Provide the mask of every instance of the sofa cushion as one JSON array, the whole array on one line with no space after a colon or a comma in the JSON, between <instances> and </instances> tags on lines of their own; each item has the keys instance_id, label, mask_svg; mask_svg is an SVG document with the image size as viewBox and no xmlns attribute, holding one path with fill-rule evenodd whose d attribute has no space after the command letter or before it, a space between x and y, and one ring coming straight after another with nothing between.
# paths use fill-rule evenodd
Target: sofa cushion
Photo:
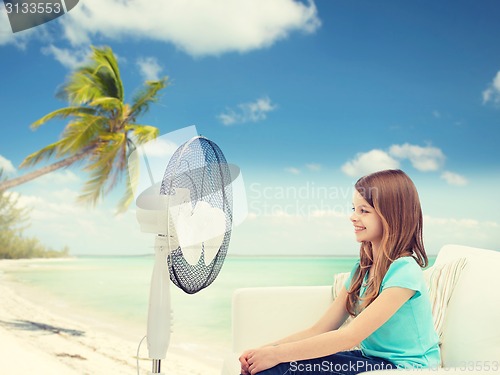
<instances>
[{"instance_id":1,"label":"sofa cushion","mask_svg":"<svg viewBox=\"0 0 500 375\"><path fill-rule=\"evenodd\" d=\"M497 288L498 272L500 268L500 252L455 245L446 245L440 250L435 265L443 264L463 257L467 258L467 265L463 270L448 304L448 308L443 330L442 360L445 367L460 367L465 363L487 362L500 361L500 294Z\"/></svg>"},{"instance_id":2,"label":"sofa cushion","mask_svg":"<svg viewBox=\"0 0 500 375\"><path fill-rule=\"evenodd\" d=\"M237 289L233 295L232 325L233 331L233 351L239 353L247 349L269 343L295 332L306 328L315 323L324 313L332 302L331 295L331 286L303 287L266 287Z\"/></svg>"},{"instance_id":3,"label":"sofa cushion","mask_svg":"<svg viewBox=\"0 0 500 375\"><path fill-rule=\"evenodd\" d=\"M448 305L457 282L459 279L460 275L466 264L466 258L459 258L459 259L443 264L435 265L423 271L429 290L429 296L431 304L434 326L439 338L439 343L442 344L443 328Z\"/></svg>"}]
</instances>

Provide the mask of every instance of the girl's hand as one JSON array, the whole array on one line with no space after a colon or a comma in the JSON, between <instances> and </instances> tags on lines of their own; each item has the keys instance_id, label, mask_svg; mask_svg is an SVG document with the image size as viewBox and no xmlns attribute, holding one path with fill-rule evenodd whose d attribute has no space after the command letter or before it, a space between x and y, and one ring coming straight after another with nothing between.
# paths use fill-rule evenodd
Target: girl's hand
<instances>
[{"instance_id":1,"label":"girl's hand","mask_svg":"<svg viewBox=\"0 0 500 375\"><path fill-rule=\"evenodd\" d=\"M250 351L251 350L246 350L248 351L243 352L239 359L241 367L241 375L250 375L249 365L248 360L247 358Z\"/></svg>"},{"instance_id":2,"label":"girl's hand","mask_svg":"<svg viewBox=\"0 0 500 375\"><path fill-rule=\"evenodd\" d=\"M248 366L246 372L241 373L244 375L248 374L253 375L272 367L280 363L277 354L276 346L267 346L262 348L254 349L250 350L244 353L246 356L246 362ZM241 356L240 361L241 363Z\"/></svg>"}]
</instances>

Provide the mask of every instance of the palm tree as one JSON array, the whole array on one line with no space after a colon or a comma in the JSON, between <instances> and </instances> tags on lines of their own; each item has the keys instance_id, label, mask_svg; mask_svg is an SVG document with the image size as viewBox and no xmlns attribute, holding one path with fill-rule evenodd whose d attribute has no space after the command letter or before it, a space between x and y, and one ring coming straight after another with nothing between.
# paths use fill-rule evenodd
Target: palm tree
<instances>
[{"instance_id":1,"label":"palm tree","mask_svg":"<svg viewBox=\"0 0 500 375\"><path fill-rule=\"evenodd\" d=\"M74 71L60 90L59 95L69 102L69 106L49 113L32 124L32 129L36 129L50 120L58 118L63 119L72 118L65 128L59 140L26 157L20 167L29 167L55 156L58 161L23 176L0 182L0 191L22 184L52 171L79 163L83 163L83 170L89 173L89 177L78 200L82 202L94 204L115 186L124 176L128 178L127 158L136 146L156 138L159 132L156 127L138 124L136 119L148 110L151 104L157 101L159 91L167 86L167 76L157 81L146 81L143 88L133 97L131 104L124 103L125 95L117 60L110 47L97 48L93 47L90 62ZM127 208L133 197L131 186L128 182L126 191L118 206L120 211Z\"/></svg>"}]
</instances>

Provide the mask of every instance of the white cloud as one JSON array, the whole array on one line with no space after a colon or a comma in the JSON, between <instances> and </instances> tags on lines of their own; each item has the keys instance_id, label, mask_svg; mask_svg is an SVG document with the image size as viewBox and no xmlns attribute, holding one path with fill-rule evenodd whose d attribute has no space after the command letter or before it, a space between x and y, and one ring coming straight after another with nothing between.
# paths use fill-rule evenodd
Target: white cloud
<instances>
[{"instance_id":1,"label":"white cloud","mask_svg":"<svg viewBox=\"0 0 500 375\"><path fill-rule=\"evenodd\" d=\"M316 172L321 170L321 166L320 164L312 163L308 163L310 164L306 164L307 169L311 171Z\"/></svg>"},{"instance_id":2,"label":"white cloud","mask_svg":"<svg viewBox=\"0 0 500 375\"><path fill-rule=\"evenodd\" d=\"M310 163L305 165L306 169L312 172L317 172L321 170L321 165L319 164L314 163ZM286 172L297 175L301 173L301 169L294 167L289 167L285 168L285 170Z\"/></svg>"},{"instance_id":3,"label":"white cloud","mask_svg":"<svg viewBox=\"0 0 500 375\"><path fill-rule=\"evenodd\" d=\"M262 97L253 102L239 104L237 110L229 109L225 113L219 114L218 119L225 125L229 125L261 121L266 119L268 113L273 111L278 107L272 103L270 97Z\"/></svg>"},{"instance_id":4,"label":"white cloud","mask_svg":"<svg viewBox=\"0 0 500 375\"><path fill-rule=\"evenodd\" d=\"M60 171L55 171L48 173L32 181L37 184L46 185L54 185L59 186L72 183L79 182L80 178L76 174L70 170L58 170Z\"/></svg>"},{"instance_id":5,"label":"white cloud","mask_svg":"<svg viewBox=\"0 0 500 375\"><path fill-rule=\"evenodd\" d=\"M3 169L4 173L7 174L12 174L16 172L16 168L13 166L12 162L1 155L0 156L0 169Z\"/></svg>"},{"instance_id":6,"label":"white cloud","mask_svg":"<svg viewBox=\"0 0 500 375\"><path fill-rule=\"evenodd\" d=\"M56 191L51 192L56 199L49 198L46 194L38 195L18 194L18 206L28 208L31 210L30 217L32 221L41 221L50 220L58 218L67 217L68 222L71 222L72 217L79 217L86 211L82 206L78 206L73 200L68 199L67 194L62 194ZM77 196L76 192L71 196ZM71 214L71 218L67 216Z\"/></svg>"},{"instance_id":7,"label":"white cloud","mask_svg":"<svg viewBox=\"0 0 500 375\"><path fill-rule=\"evenodd\" d=\"M78 49L70 50L72 49L58 48L52 44L42 49L42 53L46 55L50 55L52 56L65 67L69 69L69 70L73 70L85 63L90 53L88 49Z\"/></svg>"},{"instance_id":8,"label":"white cloud","mask_svg":"<svg viewBox=\"0 0 500 375\"><path fill-rule=\"evenodd\" d=\"M342 167L342 171L346 174L353 177L365 175L379 170L399 168L400 160L409 160L413 167L422 172L436 171L441 169L444 164L446 158L443 152L439 148L430 146L423 147L407 143L400 145L391 145L388 152L376 149L363 153L358 153L354 159L345 163ZM466 184L467 180L463 177L457 174L445 171L441 177L446 180L449 184L462 185Z\"/></svg>"},{"instance_id":9,"label":"white cloud","mask_svg":"<svg viewBox=\"0 0 500 375\"><path fill-rule=\"evenodd\" d=\"M77 191L67 188L63 188L58 190L52 191L47 194L48 199L65 202L71 203L75 203L79 194ZM60 184L63 185L63 183Z\"/></svg>"},{"instance_id":10,"label":"white cloud","mask_svg":"<svg viewBox=\"0 0 500 375\"><path fill-rule=\"evenodd\" d=\"M394 169L399 168L399 162L393 158L386 152L378 149L375 149L365 153L358 153L355 158L345 163L341 168L346 175L353 177L359 177L378 171L388 169Z\"/></svg>"},{"instance_id":11,"label":"white cloud","mask_svg":"<svg viewBox=\"0 0 500 375\"><path fill-rule=\"evenodd\" d=\"M394 145L390 147L389 153L394 157L402 159L409 159L414 168L420 171L435 171L441 168L445 160L445 157L442 151L438 148L430 146L423 147L406 143L402 145Z\"/></svg>"},{"instance_id":12,"label":"white cloud","mask_svg":"<svg viewBox=\"0 0 500 375\"><path fill-rule=\"evenodd\" d=\"M484 90L482 94L483 98L483 104L485 104L489 102L493 102L495 104L500 104L500 72L499 70L491 83L490 83L489 87L485 90Z\"/></svg>"},{"instance_id":13,"label":"white cloud","mask_svg":"<svg viewBox=\"0 0 500 375\"><path fill-rule=\"evenodd\" d=\"M114 40L135 39L147 39L172 43L180 49L194 56L219 54L232 51L243 52L270 46L279 40L286 38L292 32L298 31L313 33L321 24L317 14L317 8L312 0L305 3L295 0L168 0L160 1L138 0L133 1L113 0L86 0L61 19L65 36L73 45L89 43L92 37L101 35Z\"/></svg>"},{"instance_id":14,"label":"white cloud","mask_svg":"<svg viewBox=\"0 0 500 375\"><path fill-rule=\"evenodd\" d=\"M442 117L441 113L437 110L436 110L432 111L433 118L434 117L438 119Z\"/></svg>"},{"instance_id":15,"label":"white cloud","mask_svg":"<svg viewBox=\"0 0 500 375\"><path fill-rule=\"evenodd\" d=\"M292 167L289 167L285 168L285 171L289 172L289 173L297 175L300 174L300 170L298 168Z\"/></svg>"},{"instance_id":16,"label":"white cloud","mask_svg":"<svg viewBox=\"0 0 500 375\"><path fill-rule=\"evenodd\" d=\"M159 64L155 57L146 57L144 58L139 58L137 61L137 65L139 66L140 72L144 79L150 81L156 81L160 79L160 74L163 68Z\"/></svg>"},{"instance_id":17,"label":"white cloud","mask_svg":"<svg viewBox=\"0 0 500 375\"><path fill-rule=\"evenodd\" d=\"M11 192L12 195L14 199L17 199L17 207L20 208L33 208L31 207L37 204L43 203L43 199L39 197L28 195L22 195L17 192Z\"/></svg>"},{"instance_id":18,"label":"white cloud","mask_svg":"<svg viewBox=\"0 0 500 375\"><path fill-rule=\"evenodd\" d=\"M445 180L448 184L452 185L461 186L466 185L469 181L463 176L449 171L445 171L441 174L441 178Z\"/></svg>"}]
</instances>

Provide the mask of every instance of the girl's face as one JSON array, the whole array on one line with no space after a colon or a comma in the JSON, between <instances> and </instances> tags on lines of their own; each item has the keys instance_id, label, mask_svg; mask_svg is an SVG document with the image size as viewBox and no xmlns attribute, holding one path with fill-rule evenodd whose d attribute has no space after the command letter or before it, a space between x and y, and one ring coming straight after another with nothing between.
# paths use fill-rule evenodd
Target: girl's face
<instances>
[{"instance_id":1,"label":"girl's face","mask_svg":"<svg viewBox=\"0 0 500 375\"><path fill-rule=\"evenodd\" d=\"M350 219L354 226L355 235L358 242L368 241L372 243L372 248L377 250L383 235L383 226L381 217L377 214L375 210L361 195L358 191L355 191L353 198L353 213L350 218Z\"/></svg>"}]
</instances>

